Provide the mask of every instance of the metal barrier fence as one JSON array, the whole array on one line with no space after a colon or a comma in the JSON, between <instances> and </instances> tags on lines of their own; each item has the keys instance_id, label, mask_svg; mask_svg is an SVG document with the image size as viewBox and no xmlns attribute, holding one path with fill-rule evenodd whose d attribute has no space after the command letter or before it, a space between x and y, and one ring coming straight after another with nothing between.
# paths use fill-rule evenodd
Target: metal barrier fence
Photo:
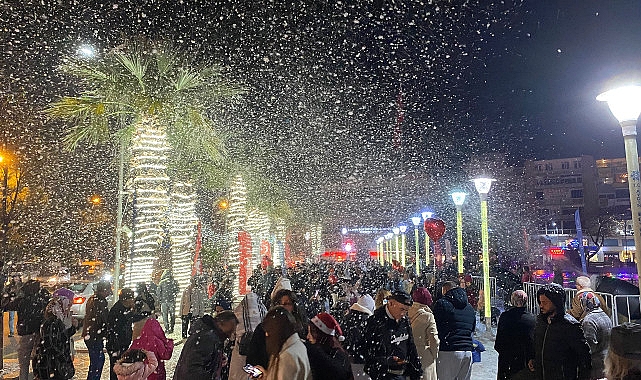
<instances>
[{"instance_id":1,"label":"metal barrier fence","mask_svg":"<svg viewBox=\"0 0 641 380\"><path fill-rule=\"evenodd\" d=\"M616 326L622 323L641 319L641 309L640 311L641 296L637 295L613 295L609 293L594 292L603 298L610 311L610 315L613 325ZM523 283L523 290L528 294L526 309L535 315L539 315L539 308L536 296L537 291L545 284L527 283ZM577 289L564 288L566 295L566 300L565 304L566 310L570 310L572 300L577 293Z\"/></svg>"},{"instance_id":2,"label":"metal barrier fence","mask_svg":"<svg viewBox=\"0 0 641 380\"><path fill-rule=\"evenodd\" d=\"M497 297L497 293L496 278L494 277L489 277L490 283L490 295L491 299L495 299ZM483 277L481 276L472 276L472 283L478 288L476 289L483 290L484 288L483 281Z\"/></svg>"}]
</instances>

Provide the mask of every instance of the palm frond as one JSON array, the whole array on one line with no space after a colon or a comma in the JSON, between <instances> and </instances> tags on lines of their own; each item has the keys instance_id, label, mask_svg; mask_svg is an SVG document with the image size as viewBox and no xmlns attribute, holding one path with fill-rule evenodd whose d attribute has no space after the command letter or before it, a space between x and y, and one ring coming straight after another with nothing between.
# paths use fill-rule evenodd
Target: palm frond
<instances>
[{"instance_id":1,"label":"palm frond","mask_svg":"<svg viewBox=\"0 0 641 380\"><path fill-rule=\"evenodd\" d=\"M180 69L174 81L174 87L176 91L186 91L190 89L198 87L200 83L199 77L197 72L190 70L184 69Z\"/></svg>"},{"instance_id":2,"label":"palm frond","mask_svg":"<svg viewBox=\"0 0 641 380\"><path fill-rule=\"evenodd\" d=\"M118 60L137 80L143 91L145 90L145 85L143 79L147 70L147 64L142 56L136 55L130 57L123 53L118 52L114 54Z\"/></svg>"}]
</instances>

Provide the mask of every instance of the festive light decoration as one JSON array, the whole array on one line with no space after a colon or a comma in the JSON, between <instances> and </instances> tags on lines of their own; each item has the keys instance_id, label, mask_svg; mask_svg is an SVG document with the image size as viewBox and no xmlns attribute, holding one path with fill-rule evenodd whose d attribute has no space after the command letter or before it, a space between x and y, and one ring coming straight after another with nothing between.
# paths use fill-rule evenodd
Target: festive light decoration
<instances>
[{"instance_id":1,"label":"festive light decoration","mask_svg":"<svg viewBox=\"0 0 641 380\"><path fill-rule=\"evenodd\" d=\"M131 173L133 178L134 210L132 256L126 265L125 287L132 287L141 282L150 282L155 260L157 259L164 232L163 227L165 223L169 199L167 192L169 178L166 173L167 154L171 149L168 144L166 134L155 118L145 117L138 123L132 145Z\"/></svg>"},{"instance_id":2,"label":"festive light decoration","mask_svg":"<svg viewBox=\"0 0 641 380\"><path fill-rule=\"evenodd\" d=\"M286 226L284 220L280 219L277 219L275 225L276 223L276 228L273 237L275 243L273 252L274 252L272 259L275 267L287 265L284 261L285 253L285 248L284 244L286 235Z\"/></svg>"},{"instance_id":3,"label":"festive light decoration","mask_svg":"<svg viewBox=\"0 0 641 380\"><path fill-rule=\"evenodd\" d=\"M235 283L239 278L239 255L240 245L238 239L238 233L244 230L247 217L247 212L246 208L247 200L247 191L245 183L241 175L236 175L233 179L230 187L228 200L229 204L227 215L227 249L226 264L228 269L233 274ZM235 299L240 299L239 286L233 286L232 292Z\"/></svg>"},{"instance_id":4,"label":"festive light decoration","mask_svg":"<svg viewBox=\"0 0 641 380\"><path fill-rule=\"evenodd\" d=\"M312 247L312 253L315 259L318 260L325 250L322 243L322 234L323 228L322 221L311 225L310 230L311 234L310 235Z\"/></svg>"},{"instance_id":5,"label":"festive light decoration","mask_svg":"<svg viewBox=\"0 0 641 380\"><path fill-rule=\"evenodd\" d=\"M170 199L170 205L168 215L168 224L171 243L170 254L171 252L171 266L174 277L179 282L179 287L182 291L190 284L191 279L192 259L194 253L195 237L197 221L196 208L197 195L190 183L185 183L179 182L173 184ZM177 312L181 305L177 305Z\"/></svg>"},{"instance_id":6,"label":"festive light decoration","mask_svg":"<svg viewBox=\"0 0 641 380\"><path fill-rule=\"evenodd\" d=\"M248 211L245 226L252 239L252 260L247 264L251 267L247 269L249 274L262 260L261 253L261 242L269 240L271 224L269 217L264 213L256 209L252 209Z\"/></svg>"}]
</instances>

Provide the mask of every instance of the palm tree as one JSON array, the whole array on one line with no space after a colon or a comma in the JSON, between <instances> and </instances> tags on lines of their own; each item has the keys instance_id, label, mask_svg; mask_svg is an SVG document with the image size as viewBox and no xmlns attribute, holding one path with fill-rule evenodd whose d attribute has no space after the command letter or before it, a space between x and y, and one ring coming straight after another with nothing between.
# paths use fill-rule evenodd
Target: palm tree
<instances>
[{"instance_id":1,"label":"palm tree","mask_svg":"<svg viewBox=\"0 0 641 380\"><path fill-rule=\"evenodd\" d=\"M75 149L82 141L90 144L109 143L121 147L121 157L129 155L129 173L133 180L131 189L134 199L134 257L128 262L126 285L150 279L163 236L170 196L168 192L171 184L180 189L197 179L210 183L221 182L216 177L221 175L221 162L225 153L222 136L216 130L208 113L224 101L237 97L243 90L225 78L222 68L214 65L196 64L177 52L171 45L144 41L130 41L110 51L100 60L70 58L61 66L62 70L77 79L82 89L80 95L63 97L49 105L47 112L52 117L68 121L70 126L64 140L68 149ZM189 280L189 272L174 268L174 273L181 286L186 286Z\"/></svg>"}]
</instances>

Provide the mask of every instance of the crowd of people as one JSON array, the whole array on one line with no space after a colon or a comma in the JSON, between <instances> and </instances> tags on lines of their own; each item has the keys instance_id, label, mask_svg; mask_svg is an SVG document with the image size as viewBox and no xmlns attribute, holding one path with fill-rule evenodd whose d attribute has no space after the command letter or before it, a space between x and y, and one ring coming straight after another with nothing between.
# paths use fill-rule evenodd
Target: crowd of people
<instances>
[{"instance_id":1,"label":"crowd of people","mask_svg":"<svg viewBox=\"0 0 641 380\"><path fill-rule=\"evenodd\" d=\"M99 282L88 302L83 325L70 316L74 293L64 287L50 294L31 279L18 288L5 286L4 310L16 310L18 322L20 379L28 379L31 372L36 379L71 379L74 374L72 337L80 328L89 356L88 379L100 379L105 361L109 358L110 379L167 379L164 361L171 359L175 343L165 335L174 332L176 306L180 294L179 314L182 320L183 345L173 373L173 379L245 380L249 378L271 379L371 379L378 380L435 379L470 380L473 363L479 360L483 346L476 338L481 296L469 277L445 271L417 276L398 267L383 267L372 262L356 265L323 263L298 266L285 271L256 269L248 281L250 291L236 302L232 299L231 280L223 275L195 277L181 295L170 271L165 271L157 283L122 289L115 304L110 309L106 299L112 294L109 282ZM541 313L534 316L526 310L527 294L522 290L512 291L508 309L499 316L494 347L499 354L497 379L641 379L641 326L631 323L613 327L605 301L591 289L589 277L579 277L576 281L578 291L569 310L565 310L566 293L560 285L552 283L539 288L536 297Z\"/></svg>"}]
</instances>

